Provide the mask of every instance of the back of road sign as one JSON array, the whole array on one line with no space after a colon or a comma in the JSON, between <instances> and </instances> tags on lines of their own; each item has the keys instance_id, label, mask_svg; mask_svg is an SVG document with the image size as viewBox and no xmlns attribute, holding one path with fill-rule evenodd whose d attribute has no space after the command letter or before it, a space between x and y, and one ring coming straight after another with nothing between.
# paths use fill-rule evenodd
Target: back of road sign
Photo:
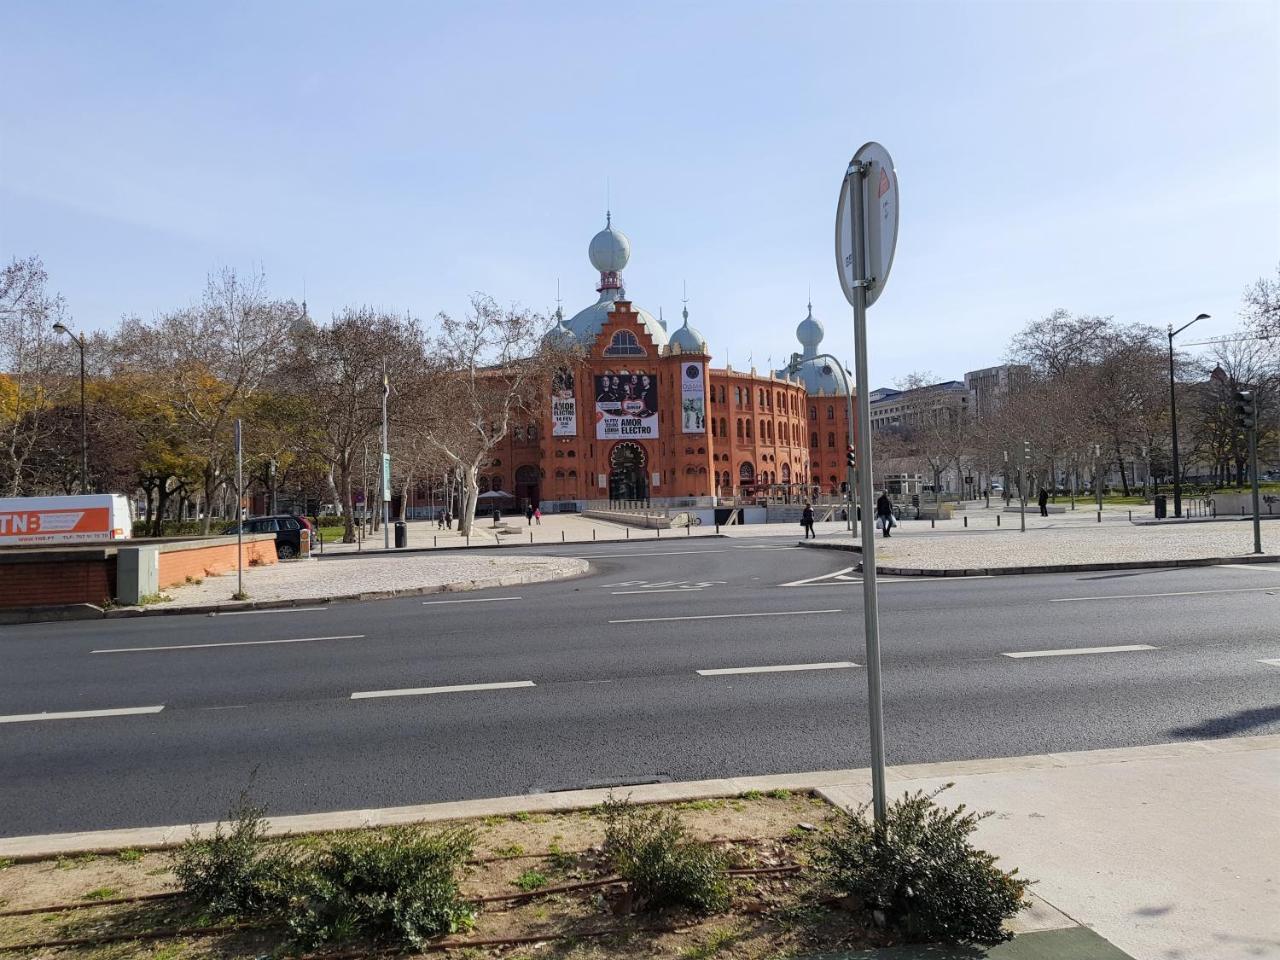
<instances>
[{"instance_id":1,"label":"back of road sign","mask_svg":"<svg viewBox=\"0 0 1280 960\"><path fill-rule=\"evenodd\" d=\"M866 306L871 306L884 288L893 262L898 230L898 183L892 159L884 147L874 141L863 145L854 156L854 160L869 164L870 168L864 180L865 187L867 274ZM850 304L854 304L855 274L853 262L853 205L849 197L851 185L858 182L856 178L846 177L840 194L836 224L836 248L838 271L843 291Z\"/></svg>"}]
</instances>

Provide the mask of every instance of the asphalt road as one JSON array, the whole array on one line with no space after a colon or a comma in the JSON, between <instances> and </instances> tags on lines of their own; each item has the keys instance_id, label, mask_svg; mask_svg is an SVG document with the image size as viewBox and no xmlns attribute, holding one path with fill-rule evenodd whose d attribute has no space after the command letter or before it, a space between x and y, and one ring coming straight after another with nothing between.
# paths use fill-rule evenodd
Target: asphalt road
<instances>
[{"instance_id":1,"label":"asphalt road","mask_svg":"<svg viewBox=\"0 0 1280 960\"><path fill-rule=\"evenodd\" d=\"M244 786L278 814L394 805L628 783L859 767L868 761L861 594L849 554L798 549L778 540L707 539L537 549L591 558L592 573L576 580L445 597L400 599L285 612L178 616L0 628L0 836L215 820ZM950 580L889 578L880 589L887 754L892 764L1086 749L1280 731L1280 565ZM141 709L151 712L72 718L15 719L30 714ZM1011 657L1007 655L1118 646L1130 649L1071 655ZM780 666L808 669L706 675L697 671ZM441 687L480 684L491 689L434 691Z\"/></svg>"}]
</instances>

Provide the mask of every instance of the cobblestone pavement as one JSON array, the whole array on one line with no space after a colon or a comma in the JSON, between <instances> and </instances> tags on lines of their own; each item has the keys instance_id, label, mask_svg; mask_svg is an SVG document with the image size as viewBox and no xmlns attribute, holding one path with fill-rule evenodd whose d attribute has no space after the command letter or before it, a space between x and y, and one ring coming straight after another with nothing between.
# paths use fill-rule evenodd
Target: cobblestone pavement
<instances>
[{"instance_id":1,"label":"cobblestone pavement","mask_svg":"<svg viewBox=\"0 0 1280 960\"><path fill-rule=\"evenodd\" d=\"M467 554L458 552L436 555L413 554L373 556L325 562L302 560L245 569L244 588L252 601L324 599L378 591L407 591L445 585L510 578L509 582L531 582L564 578L586 573L588 562L576 558L523 555L496 556L490 551ZM173 599L166 607L197 606L230 601L238 583L234 573L204 579L201 583L168 588L164 592Z\"/></svg>"}]
</instances>

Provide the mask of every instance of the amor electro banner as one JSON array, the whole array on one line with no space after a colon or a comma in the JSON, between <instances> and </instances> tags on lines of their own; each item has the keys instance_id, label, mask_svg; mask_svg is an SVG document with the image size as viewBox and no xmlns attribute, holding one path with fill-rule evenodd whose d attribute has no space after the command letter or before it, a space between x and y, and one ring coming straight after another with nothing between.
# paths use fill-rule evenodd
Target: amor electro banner
<instances>
[{"instance_id":1,"label":"amor electro banner","mask_svg":"<svg viewBox=\"0 0 1280 960\"><path fill-rule=\"evenodd\" d=\"M571 437L576 436L577 417L575 391L575 380L573 370L561 369L553 378L551 403L552 435L558 437Z\"/></svg>"},{"instance_id":2,"label":"amor electro banner","mask_svg":"<svg viewBox=\"0 0 1280 960\"><path fill-rule=\"evenodd\" d=\"M681 403L682 433L705 433L705 402L704 367L702 363L688 362L681 366Z\"/></svg>"},{"instance_id":3,"label":"amor electro banner","mask_svg":"<svg viewBox=\"0 0 1280 960\"><path fill-rule=\"evenodd\" d=\"M653 439L659 437L659 426L656 375L645 373L599 375L595 380L596 439Z\"/></svg>"}]
</instances>

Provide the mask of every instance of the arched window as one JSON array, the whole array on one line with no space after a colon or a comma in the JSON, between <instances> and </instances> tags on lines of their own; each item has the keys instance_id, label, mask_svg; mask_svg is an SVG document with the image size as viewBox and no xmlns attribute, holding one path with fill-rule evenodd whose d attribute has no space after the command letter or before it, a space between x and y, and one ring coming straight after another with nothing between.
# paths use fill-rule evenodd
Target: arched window
<instances>
[{"instance_id":1,"label":"arched window","mask_svg":"<svg viewBox=\"0 0 1280 960\"><path fill-rule=\"evenodd\" d=\"M759 436L762 441L765 440L767 435L766 430L765 422L762 418L759 422Z\"/></svg>"},{"instance_id":2,"label":"arched window","mask_svg":"<svg viewBox=\"0 0 1280 960\"><path fill-rule=\"evenodd\" d=\"M746 424L746 439L752 439L752 423L753 421L748 417L745 422Z\"/></svg>"},{"instance_id":3,"label":"arched window","mask_svg":"<svg viewBox=\"0 0 1280 960\"><path fill-rule=\"evenodd\" d=\"M485 493L489 492L489 481L487 477L482 475L478 479L478 489L480 493Z\"/></svg>"},{"instance_id":4,"label":"arched window","mask_svg":"<svg viewBox=\"0 0 1280 960\"><path fill-rule=\"evenodd\" d=\"M722 404L726 403L726 388L724 385L720 385L719 389L720 397L720 401Z\"/></svg>"},{"instance_id":5,"label":"arched window","mask_svg":"<svg viewBox=\"0 0 1280 960\"><path fill-rule=\"evenodd\" d=\"M524 429L522 426L518 425L513 428L513 434L515 442L520 443L524 442Z\"/></svg>"},{"instance_id":6,"label":"arched window","mask_svg":"<svg viewBox=\"0 0 1280 960\"><path fill-rule=\"evenodd\" d=\"M620 330L614 334L609 344L604 351L604 356L645 356L646 352L641 346L632 332L625 330Z\"/></svg>"},{"instance_id":7,"label":"arched window","mask_svg":"<svg viewBox=\"0 0 1280 960\"><path fill-rule=\"evenodd\" d=\"M555 479L559 480L563 480L565 477L565 471L561 469L557 469L555 472Z\"/></svg>"},{"instance_id":8,"label":"arched window","mask_svg":"<svg viewBox=\"0 0 1280 960\"><path fill-rule=\"evenodd\" d=\"M834 420L834 406L829 405L827 409L827 420Z\"/></svg>"},{"instance_id":9,"label":"arched window","mask_svg":"<svg viewBox=\"0 0 1280 960\"><path fill-rule=\"evenodd\" d=\"M737 418L736 426L737 438L741 440L744 438L744 433L743 418Z\"/></svg>"},{"instance_id":10,"label":"arched window","mask_svg":"<svg viewBox=\"0 0 1280 960\"><path fill-rule=\"evenodd\" d=\"M809 412L809 420L816 420L818 417L816 407L810 405Z\"/></svg>"},{"instance_id":11,"label":"arched window","mask_svg":"<svg viewBox=\"0 0 1280 960\"><path fill-rule=\"evenodd\" d=\"M718 423L715 418L711 418L711 430L713 438L718 436Z\"/></svg>"},{"instance_id":12,"label":"arched window","mask_svg":"<svg viewBox=\"0 0 1280 960\"><path fill-rule=\"evenodd\" d=\"M819 436L817 432L812 432L810 439L810 446L814 448L819 447Z\"/></svg>"},{"instance_id":13,"label":"arched window","mask_svg":"<svg viewBox=\"0 0 1280 960\"><path fill-rule=\"evenodd\" d=\"M835 448L835 436L834 432L829 432L827 436L827 444L828 448Z\"/></svg>"},{"instance_id":14,"label":"arched window","mask_svg":"<svg viewBox=\"0 0 1280 960\"><path fill-rule=\"evenodd\" d=\"M557 449L553 455L557 458L562 458L565 456L565 452L563 450Z\"/></svg>"},{"instance_id":15,"label":"arched window","mask_svg":"<svg viewBox=\"0 0 1280 960\"><path fill-rule=\"evenodd\" d=\"M568 472L568 479L577 479L578 474L576 470L570 469Z\"/></svg>"},{"instance_id":16,"label":"arched window","mask_svg":"<svg viewBox=\"0 0 1280 960\"><path fill-rule=\"evenodd\" d=\"M742 403L742 393L740 387L735 387L735 403L740 406Z\"/></svg>"},{"instance_id":17,"label":"arched window","mask_svg":"<svg viewBox=\"0 0 1280 960\"><path fill-rule=\"evenodd\" d=\"M500 492L503 488L503 480L501 475L494 475L491 482L492 488L495 492Z\"/></svg>"},{"instance_id":18,"label":"arched window","mask_svg":"<svg viewBox=\"0 0 1280 960\"><path fill-rule=\"evenodd\" d=\"M727 421L725 418L721 418L720 423L720 430L721 436L728 437L727 425Z\"/></svg>"},{"instance_id":19,"label":"arched window","mask_svg":"<svg viewBox=\"0 0 1280 960\"><path fill-rule=\"evenodd\" d=\"M576 458L576 450L570 449L567 453L567 458Z\"/></svg>"},{"instance_id":20,"label":"arched window","mask_svg":"<svg viewBox=\"0 0 1280 960\"><path fill-rule=\"evenodd\" d=\"M537 427L533 425L529 425L527 428L527 438L531 443L537 440Z\"/></svg>"},{"instance_id":21,"label":"arched window","mask_svg":"<svg viewBox=\"0 0 1280 960\"><path fill-rule=\"evenodd\" d=\"M755 468L753 464L749 462L745 462L740 465L739 474L740 481L744 483L753 483L755 478Z\"/></svg>"},{"instance_id":22,"label":"arched window","mask_svg":"<svg viewBox=\"0 0 1280 960\"><path fill-rule=\"evenodd\" d=\"M790 484L791 480L791 470L789 464L785 463L781 467L782 482L785 484Z\"/></svg>"}]
</instances>

